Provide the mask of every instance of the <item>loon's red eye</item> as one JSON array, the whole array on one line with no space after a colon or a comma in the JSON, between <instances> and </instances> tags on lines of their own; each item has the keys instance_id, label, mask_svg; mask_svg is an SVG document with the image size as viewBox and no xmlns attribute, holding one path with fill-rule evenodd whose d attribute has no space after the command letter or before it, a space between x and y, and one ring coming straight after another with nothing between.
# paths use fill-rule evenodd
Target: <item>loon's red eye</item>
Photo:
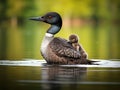
<instances>
[{"instance_id":1,"label":"loon's red eye","mask_svg":"<svg viewBox=\"0 0 120 90\"><path fill-rule=\"evenodd\" d=\"M53 18L51 17L53 16L48 16L49 19Z\"/></svg>"}]
</instances>

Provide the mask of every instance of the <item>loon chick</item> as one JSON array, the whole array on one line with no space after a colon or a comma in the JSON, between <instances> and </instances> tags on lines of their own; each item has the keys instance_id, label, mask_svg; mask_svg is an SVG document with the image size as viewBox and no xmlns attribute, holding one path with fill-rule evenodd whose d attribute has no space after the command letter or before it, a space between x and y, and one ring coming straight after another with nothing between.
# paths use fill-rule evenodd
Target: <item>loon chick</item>
<instances>
[{"instance_id":1,"label":"loon chick","mask_svg":"<svg viewBox=\"0 0 120 90\"><path fill-rule=\"evenodd\" d=\"M84 48L83 48L81 44L78 43L79 37L77 35L73 34L72 33L69 37L69 41L71 44L75 49L77 51L81 54L81 59L87 59L88 57L88 55Z\"/></svg>"},{"instance_id":2,"label":"loon chick","mask_svg":"<svg viewBox=\"0 0 120 90\"><path fill-rule=\"evenodd\" d=\"M41 17L34 17L30 18L30 20L41 21L47 23L51 25L49 29L47 31L43 39L41 46L41 53L43 57L47 62L49 64L91 64L91 61L89 60L81 60L81 55L78 51L77 52L74 48L69 42L68 44L68 40L62 39L64 38L54 37L55 34L59 32L62 26L62 19L60 15L58 13L54 12L48 12L48 13Z\"/></svg>"}]
</instances>

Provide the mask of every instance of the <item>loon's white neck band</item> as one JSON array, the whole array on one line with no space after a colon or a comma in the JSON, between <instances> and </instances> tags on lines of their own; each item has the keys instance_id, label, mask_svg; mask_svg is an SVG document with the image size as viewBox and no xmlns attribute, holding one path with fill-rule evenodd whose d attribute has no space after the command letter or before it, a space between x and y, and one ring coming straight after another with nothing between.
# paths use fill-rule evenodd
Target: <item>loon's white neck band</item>
<instances>
[{"instance_id":1,"label":"loon's white neck band","mask_svg":"<svg viewBox=\"0 0 120 90\"><path fill-rule=\"evenodd\" d=\"M50 33L46 33L45 36L49 37L53 37L54 35Z\"/></svg>"}]
</instances>

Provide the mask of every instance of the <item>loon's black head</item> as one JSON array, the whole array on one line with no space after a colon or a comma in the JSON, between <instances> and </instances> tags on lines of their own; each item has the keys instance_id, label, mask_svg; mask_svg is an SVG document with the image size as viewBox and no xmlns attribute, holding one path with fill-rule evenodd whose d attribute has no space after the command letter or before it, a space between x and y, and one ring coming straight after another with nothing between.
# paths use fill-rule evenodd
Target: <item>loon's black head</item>
<instances>
[{"instance_id":1,"label":"loon's black head","mask_svg":"<svg viewBox=\"0 0 120 90\"><path fill-rule=\"evenodd\" d=\"M62 26L62 21L61 17L58 13L54 12L49 12L43 16L39 17L34 17L30 18L30 20L41 21L52 25L56 25L60 27Z\"/></svg>"},{"instance_id":2,"label":"loon's black head","mask_svg":"<svg viewBox=\"0 0 120 90\"><path fill-rule=\"evenodd\" d=\"M54 12L49 12L43 16L39 17L34 17L29 19L31 20L40 21L47 23L52 25L51 26L47 31L47 33L54 34L58 33L60 30L62 26L62 21L61 17L58 13Z\"/></svg>"}]
</instances>

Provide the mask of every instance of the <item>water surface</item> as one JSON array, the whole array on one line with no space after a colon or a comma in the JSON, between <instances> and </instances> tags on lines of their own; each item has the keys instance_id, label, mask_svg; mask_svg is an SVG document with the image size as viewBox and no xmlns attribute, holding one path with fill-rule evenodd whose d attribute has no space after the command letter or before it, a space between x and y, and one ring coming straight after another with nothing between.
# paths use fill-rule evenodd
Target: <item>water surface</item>
<instances>
[{"instance_id":1,"label":"water surface","mask_svg":"<svg viewBox=\"0 0 120 90\"><path fill-rule=\"evenodd\" d=\"M120 88L120 77L119 79L120 73L120 61L116 60L98 60L101 61L96 63L100 65L47 65L45 61L43 60L35 60L27 59L29 60L18 61L14 61L4 60L0 61L0 90L89 90L96 90L94 89L101 90L119 90Z\"/></svg>"}]
</instances>

